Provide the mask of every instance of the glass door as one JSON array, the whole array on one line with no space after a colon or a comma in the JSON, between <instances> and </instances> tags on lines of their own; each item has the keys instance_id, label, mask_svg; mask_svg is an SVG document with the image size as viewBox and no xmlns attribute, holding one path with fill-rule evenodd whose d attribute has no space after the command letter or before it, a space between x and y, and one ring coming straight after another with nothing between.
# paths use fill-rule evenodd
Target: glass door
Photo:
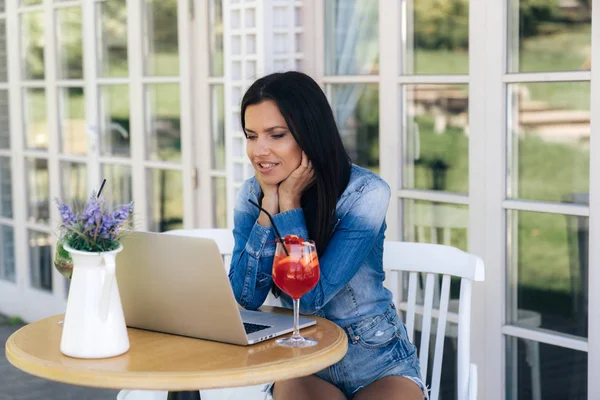
<instances>
[{"instance_id":1,"label":"glass door","mask_svg":"<svg viewBox=\"0 0 600 400\"><path fill-rule=\"evenodd\" d=\"M0 42L5 44L4 31L19 32L8 44L10 85L6 85L6 72L2 66L3 49L0 43L0 235L3 239L0 254L0 287L12 290L19 303L1 299L4 304L11 304L12 313L29 320L64 311L68 282L53 268L52 261L59 218L53 199L58 196L66 201L85 201L97 188L104 177L107 181L103 192L110 206L135 200L134 229L160 231L194 226L193 137L191 129L189 47L186 43L190 28L190 12L187 2L174 0L96 0L92 1L14 0L6 2L7 14L0 10Z\"/></svg>"}]
</instances>

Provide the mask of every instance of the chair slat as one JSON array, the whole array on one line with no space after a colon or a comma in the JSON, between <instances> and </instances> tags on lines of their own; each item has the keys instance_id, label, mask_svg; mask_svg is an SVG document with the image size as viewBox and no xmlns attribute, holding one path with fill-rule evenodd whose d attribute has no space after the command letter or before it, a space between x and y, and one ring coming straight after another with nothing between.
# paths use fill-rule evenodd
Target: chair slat
<instances>
[{"instance_id":1,"label":"chair slat","mask_svg":"<svg viewBox=\"0 0 600 400\"><path fill-rule=\"evenodd\" d=\"M409 275L409 286L408 293L406 319L406 327L409 339L412 343L414 338L415 316L416 295L417 287L417 273L412 271Z\"/></svg>"},{"instance_id":2,"label":"chair slat","mask_svg":"<svg viewBox=\"0 0 600 400\"><path fill-rule=\"evenodd\" d=\"M435 345L433 365L432 370L431 391L430 400L438 400L440 389L440 383L443 354L444 344L448 310L450 289L450 284L451 280L449 275L443 275L440 299L439 313L439 317L437 321L437 329Z\"/></svg>"},{"instance_id":3,"label":"chair slat","mask_svg":"<svg viewBox=\"0 0 600 400\"><path fill-rule=\"evenodd\" d=\"M422 322L422 327L421 332L422 332L419 355L420 355L421 371L421 376L425 377L427 372L428 362L431 323L435 278L435 274L428 273L426 276L425 295L424 302L424 312Z\"/></svg>"}]
</instances>

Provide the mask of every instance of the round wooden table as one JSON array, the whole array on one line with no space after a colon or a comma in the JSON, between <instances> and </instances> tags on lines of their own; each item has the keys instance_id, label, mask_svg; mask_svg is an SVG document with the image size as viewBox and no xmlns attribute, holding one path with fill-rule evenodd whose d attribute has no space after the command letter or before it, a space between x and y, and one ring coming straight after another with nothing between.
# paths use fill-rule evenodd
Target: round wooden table
<instances>
[{"instance_id":1,"label":"round wooden table","mask_svg":"<svg viewBox=\"0 0 600 400\"><path fill-rule=\"evenodd\" d=\"M302 330L301 334L318 340L318 345L309 348L293 349L277 346L273 339L250 346L239 346L136 329L127 328L131 346L128 352L120 356L104 359L77 359L63 355L59 350L62 328L58 323L64 318L61 314L26 325L10 336L6 343L6 357L13 366L35 376L64 383L98 388L187 391L252 385L310 375L335 363L344 357L347 350L347 337L344 331L332 322L317 317L317 325ZM264 306L263 310L273 310Z\"/></svg>"}]
</instances>

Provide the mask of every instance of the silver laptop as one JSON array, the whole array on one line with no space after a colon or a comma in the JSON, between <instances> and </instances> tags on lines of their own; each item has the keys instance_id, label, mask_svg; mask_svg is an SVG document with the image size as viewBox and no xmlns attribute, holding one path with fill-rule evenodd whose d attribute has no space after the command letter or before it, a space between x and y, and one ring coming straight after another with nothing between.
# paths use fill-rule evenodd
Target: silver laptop
<instances>
[{"instance_id":1,"label":"silver laptop","mask_svg":"<svg viewBox=\"0 0 600 400\"><path fill-rule=\"evenodd\" d=\"M144 232L132 232L122 239L123 251L116 257L116 273L126 324L130 327L242 345L249 345L291 332L293 328L293 317L266 312L243 310L236 303L218 246L210 239ZM316 324L314 319L300 318L300 329Z\"/></svg>"}]
</instances>

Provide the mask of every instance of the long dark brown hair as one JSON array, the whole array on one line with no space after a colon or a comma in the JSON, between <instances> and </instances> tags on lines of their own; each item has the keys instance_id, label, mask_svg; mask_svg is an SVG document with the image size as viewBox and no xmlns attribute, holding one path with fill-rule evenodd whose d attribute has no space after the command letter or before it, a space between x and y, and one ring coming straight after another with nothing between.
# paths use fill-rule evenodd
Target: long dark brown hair
<instances>
[{"instance_id":1,"label":"long dark brown hair","mask_svg":"<svg viewBox=\"0 0 600 400\"><path fill-rule=\"evenodd\" d=\"M345 189L349 181L351 170L351 161L345 149L328 100L318 84L308 75L294 71L271 74L257 80L246 91L241 104L241 126L245 129L245 112L247 107L269 100L274 102L285 119L291 133L312 164L315 178L314 184L304 192L301 201L309 236L315 242L318 254L322 255L326 250L336 219L336 206L338 199Z\"/></svg>"}]
</instances>

